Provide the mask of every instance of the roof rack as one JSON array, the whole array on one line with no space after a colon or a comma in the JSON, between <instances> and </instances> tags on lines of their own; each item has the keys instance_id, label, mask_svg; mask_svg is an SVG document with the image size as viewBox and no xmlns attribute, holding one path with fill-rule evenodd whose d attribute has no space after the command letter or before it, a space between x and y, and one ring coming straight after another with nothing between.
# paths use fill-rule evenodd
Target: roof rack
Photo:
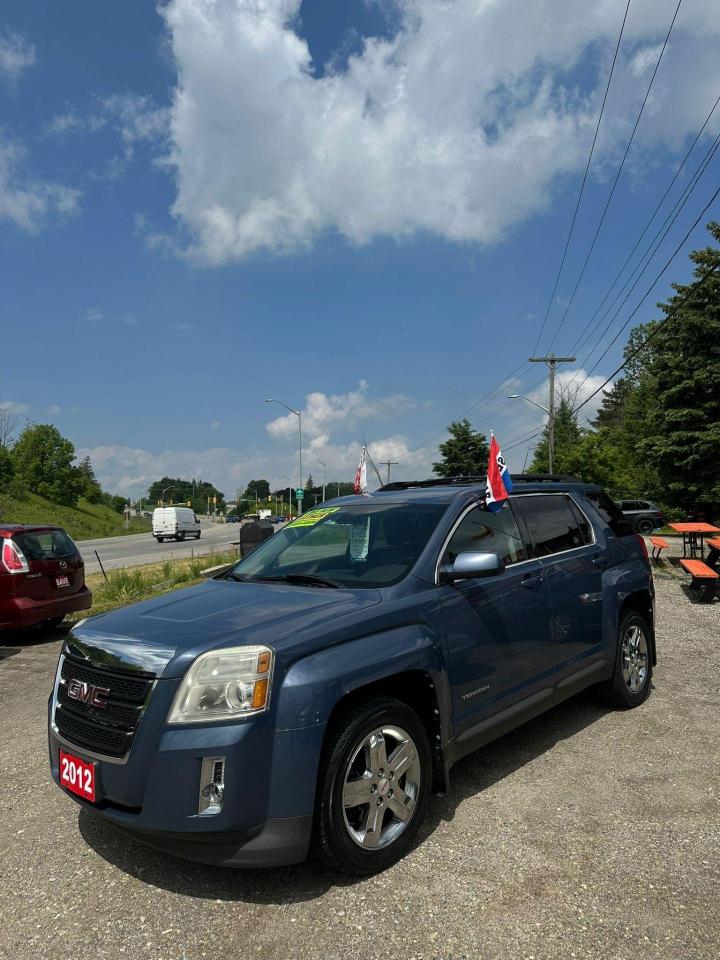
<instances>
[{"instance_id":1,"label":"roof rack","mask_svg":"<svg viewBox=\"0 0 720 960\"><path fill-rule=\"evenodd\" d=\"M449 486L467 484L476 484L480 483L485 485L487 481L487 476L459 476L443 478L433 478L421 480L396 481L380 486L379 491L390 491L439 486Z\"/></svg>"},{"instance_id":2,"label":"roof rack","mask_svg":"<svg viewBox=\"0 0 720 960\"><path fill-rule=\"evenodd\" d=\"M512 475L512 482L527 483L555 482L566 483L570 482L575 483L583 483L580 479L571 475L557 474L526 474Z\"/></svg>"}]
</instances>

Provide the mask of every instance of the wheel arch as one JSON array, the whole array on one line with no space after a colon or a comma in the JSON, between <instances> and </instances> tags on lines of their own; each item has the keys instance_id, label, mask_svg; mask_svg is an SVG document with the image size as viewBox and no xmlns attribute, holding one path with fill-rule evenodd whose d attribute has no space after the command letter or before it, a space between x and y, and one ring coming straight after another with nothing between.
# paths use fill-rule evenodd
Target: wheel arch
<instances>
[{"instance_id":1,"label":"wheel arch","mask_svg":"<svg viewBox=\"0 0 720 960\"><path fill-rule=\"evenodd\" d=\"M359 686L350 691L336 702L329 716L323 743L323 751L329 738L344 715L357 705L377 697L386 696L401 701L417 714L426 730L433 760L433 781L438 785L444 786L444 769L442 745L442 731L441 718L436 686L430 673L421 669L412 669L390 675Z\"/></svg>"},{"instance_id":2,"label":"wheel arch","mask_svg":"<svg viewBox=\"0 0 720 960\"><path fill-rule=\"evenodd\" d=\"M639 613L646 621L650 629L650 639L652 654L652 663L654 667L657 663L655 628L654 603L650 590L639 590L630 594L624 598L619 611L618 625L626 613L631 612Z\"/></svg>"}]
</instances>

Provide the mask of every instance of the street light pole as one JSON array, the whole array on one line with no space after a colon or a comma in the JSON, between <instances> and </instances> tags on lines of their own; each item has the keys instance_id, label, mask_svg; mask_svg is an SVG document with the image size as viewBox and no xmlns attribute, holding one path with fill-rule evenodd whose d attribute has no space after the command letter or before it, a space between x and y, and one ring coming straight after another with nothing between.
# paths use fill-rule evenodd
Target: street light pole
<instances>
[{"instance_id":1,"label":"street light pole","mask_svg":"<svg viewBox=\"0 0 720 960\"><path fill-rule=\"evenodd\" d=\"M161 495L161 500L164 507L164 505L166 491L177 488L173 485L171 485L163 489Z\"/></svg>"},{"instance_id":2,"label":"street light pole","mask_svg":"<svg viewBox=\"0 0 720 960\"><path fill-rule=\"evenodd\" d=\"M299 489L303 489L304 486L303 481L302 454L302 416L301 411L294 409L283 402L272 398L266 398L265 402L269 403L273 402L277 403L298 417L299 441L299 472L300 476ZM297 498L298 515L302 515L302 498Z\"/></svg>"},{"instance_id":3,"label":"street light pole","mask_svg":"<svg viewBox=\"0 0 720 960\"><path fill-rule=\"evenodd\" d=\"M316 457L311 458L323 466L323 475L322 498L322 502L325 502L326 496L326 461Z\"/></svg>"}]
</instances>

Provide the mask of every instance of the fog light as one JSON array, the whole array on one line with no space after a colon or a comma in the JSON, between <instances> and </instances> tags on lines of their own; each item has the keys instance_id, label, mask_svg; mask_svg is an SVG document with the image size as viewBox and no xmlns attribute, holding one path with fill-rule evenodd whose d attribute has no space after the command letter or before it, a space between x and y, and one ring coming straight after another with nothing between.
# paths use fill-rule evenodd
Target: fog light
<instances>
[{"instance_id":1,"label":"fog light","mask_svg":"<svg viewBox=\"0 0 720 960\"><path fill-rule=\"evenodd\" d=\"M201 768L198 810L198 815L215 815L221 812L224 794L224 780L225 758L203 758Z\"/></svg>"}]
</instances>

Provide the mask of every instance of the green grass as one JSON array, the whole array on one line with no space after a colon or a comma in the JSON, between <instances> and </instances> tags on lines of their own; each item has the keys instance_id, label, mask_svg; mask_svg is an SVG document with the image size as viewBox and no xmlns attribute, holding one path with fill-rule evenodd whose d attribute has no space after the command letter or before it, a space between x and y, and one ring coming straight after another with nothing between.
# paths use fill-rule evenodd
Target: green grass
<instances>
[{"instance_id":1,"label":"green grass","mask_svg":"<svg viewBox=\"0 0 720 960\"><path fill-rule=\"evenodd\" d=\"M151 530L151 520L131 519L127 530L122 516L104 505L96 505L80 499L76 507L69 507L53 503L35 494L28 493L21 497L16 497L0 492L0 521L9 523L30 524L53 524L61 526L75 539L92 539L144 532Z\"/></svg>"},{"instance_id":2,"label":"green grass","mask_svg":"<svg viewBox=\"0 0 720 960\"><path fill-rule=\"evenodd\" d=\"M110 610L167 593L202 581L202 571L215 566L237 562L237 552L231 551L201 557L157 563L138 567L109 571L106 581L101 573L88 575L85 580L93 595L93 604L91 610L72 614L67 618L72 621L106 612Z\"/></svg>"}]
</instances>

